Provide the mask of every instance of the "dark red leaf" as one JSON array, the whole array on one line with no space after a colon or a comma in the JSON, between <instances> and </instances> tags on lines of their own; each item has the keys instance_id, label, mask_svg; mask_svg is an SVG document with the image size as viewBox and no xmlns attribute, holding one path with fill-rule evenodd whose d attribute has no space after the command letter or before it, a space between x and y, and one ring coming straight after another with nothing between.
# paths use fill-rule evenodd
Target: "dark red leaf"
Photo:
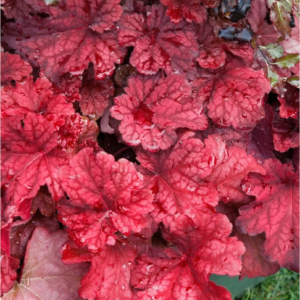
<instances>
[{"instance_id":1,"label":"dark red leaf","mask_svg":"<svg viewBox=\"0 0 300 300\"><path fill-rule=\"evenodd\" d=\"M252 236L260 233L265 232L266 236L265 249L265 254L268 259L272 261L278 261L281 266L299 272L299 187L298 174L293 172L293 168L291 164L281 164L277 159L270 159L265 161L264 166L266 170L266 175L254 174L250 174L245 182L244 187L245 192L256 197L256 201L240 209L240 216L237 220L237 225L242 233L247 233Z\"/></svg>"},{"instance_id":2,"label":"dark red leaf","mask_svg":"<svg viewBox=\"0 0 300 300\"><path fill-rule=\"evenodd\" d=\"M275 43L279 39L280 35L276 30L273 24L269 25L265 19L267 15L267 10L266 1L264 0L252 0L251 3L251 9L248 11L247 16L248 21L251 25L251 29L256 33L256 39L258 44L261 45L266 45L271 43Z\"/></svg>"},{"instance_id":3,"label":"dark red leaf","mask_svg":"<svg viewBox=\"0 0 300 300\"><path fill-rule=\"evenodd\" d=\"M277 262L271 262L266 259L264 253L264 246L265 238L261 235L254 236L254 237L240 233L238 230L234 230L234 235L238 237L239 240L243 242L246 248L246 252L242 255L242 264L241 279L246 278L244 277L253 278L263 276L269 276L277 272L281 268Z\"/></svg>"},{"instance_id":4,"label":"dark red leaf","mask_svg":"<svg viewBox=\"0 0 300 300\"><path fill-rule=\"evenodd\" d=\"M286 90L283 97L278 96L278 99L281 104L279 110L279 114L281 118L292 118L296 119L298 118L299 108L299 89L292 86L288 84L284 85L284 87L285 91Z\"/></svg>"},{"instance_id":5,"label":"dark red leaf","mask_svg":"<svg viewBox=\"0 0 300 300\"><path fill-rule=\"evenodd\" d=\"M287 151L291 148L295 148L299 147L299 121L291 118L287 119L284 119L280 118L277 112L274 113L273 130L273 139L275 150L282 152L286 152Z\"/></svg>"},{"instance_id":6,"label":"dark red leaf","mask_svg":"<svg viewBox=\"0 0 300 300\"><path fill-rule=\"evenodd\" d=\"M262 162L266 159L270 158L274 158L275 156L273 152L275 150L274 147L272 131L273 115L273 110L269 104L265 104L264 109L266 114L265 118L258 123L255 128L251 131L250 136L249 144L247 148L247 153L253 155L257 160Z\"/></svg>"},{"instance_id":7,"label":"dark red leaf","mask_svg":"<svg viewBox=\"0 0 300 300\"><path fill-rule=\"evenodd\" d=\"M16 16L16 23L7 23L4 30L5 34L3 40L16 50L18 54L22 55L35 64L40 66L44 71L46 76L52 80L57 82L60 76L69 72L74 75L82 74L85 69L87 69L89 62L94 64L96 78L101 79L112 74L115 67L114 63L120 63L125 54L125 49L119 46L116 32L111 30L114 26L114 24L120 17L122 13L122 8L119 4L120 0L108 1L110 0L99 0L91 2L80 0L77 1L65 0L60 1L58 5L52 6L41 5L42 1L36 0L29 1L32 7L33 4L36 13L45 13L48 15L45 19L36 15L25 14ZM17 1L16 6L19 6L22 1Z\"/></svg>"}]
</instances>

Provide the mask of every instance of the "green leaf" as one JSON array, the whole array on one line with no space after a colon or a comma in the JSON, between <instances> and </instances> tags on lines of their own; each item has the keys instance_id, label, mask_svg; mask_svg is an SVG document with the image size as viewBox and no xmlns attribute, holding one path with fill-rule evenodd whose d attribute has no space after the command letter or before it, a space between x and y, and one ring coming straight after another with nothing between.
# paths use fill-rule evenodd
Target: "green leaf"
<instances>
[{"instance_id":1,"label":"green leaf","mask_svg":"<svg viewBox=\"0 0 300 300\"><path fill-rule=\"evenodd\" d=\"M286 81L291 85L297 88L300 88L300 83L299 79L300 80L299 76L292 76L288 77Z\"/></svg>"},{"instance_id":2,"label":"green leaf","mask_svg":"<svg viewBox=\"0 0 300 300\"><path fill-rule=\"evenodd\" d=\"M272 88L274 88L279 84L280 80L279 76L278 75L273 69L271 66L267 65L266 68L267 68L266 72L266 76L267 76L270 82Z\"/></svg>"},{"instance_id":3,"label":"green leaf","mask_svg":"<svg viewBox=\"0 0 300 300\"><path fill-rule=\"evenodd\" d=\"M282 57L284 54L284 50L282 46L280 45L271 43L265 46L261 46L260 48L266 51L269 57L273 59L276 59Z\"/></svg>"},{"instance_id":4,"label":"green leaf","mask_svg":"<svg viewBox=\"0 0 300 300\"><path fill-rule=\"evenodd\" d=\"M299 64L299 54L288 54L278 59L274 64L282 68L289 68L294 67L298 62Z\"/></svg>"},{"instance_id":5,"label":"green leaf","mask_svg":"<svg viewBox=\"0 0 300 300\"><path fill-rule=\"evenodd\" d=\"M272 89L276 91L280 96L280 97L284 97L285 90L283 86L282 78L275 72L274 68L270 65L266 64L266 67L265 72L270 82Z\"/></svg>"},{"instance_id":6,"label":"green leaf","mask_svg":"<svg viewBox=\"0 0 300 300\"><path fill-rule=\"evenodd\" d=\"M270 18L277 30L281 35L284 39L286 39L290 37L291 29L289 25L291 18L290 13L291 15L292 10L290 5L286 0L282 0L280 1L274 2L271 8L270 17Z\"/></svg>"},{"instance_id":7,"label":"green leaf","mask_svg":"<svg viewBox=\"0 0 300 300\"><path fill-rule=\"evenodd\" d=\"M288 4L291 6L292 10L292 12L294 15L294 16L296 15L299 19L299 13L300 1L298 0L287 0Z\"/></svg>"}]
</instances>

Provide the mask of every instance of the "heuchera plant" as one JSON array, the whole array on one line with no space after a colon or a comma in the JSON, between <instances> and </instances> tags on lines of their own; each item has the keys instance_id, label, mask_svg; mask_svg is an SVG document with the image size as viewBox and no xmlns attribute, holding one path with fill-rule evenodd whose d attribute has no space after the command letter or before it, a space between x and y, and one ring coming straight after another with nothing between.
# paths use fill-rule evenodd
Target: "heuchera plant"
<instances>
[{"instance_id":1,"label":"heuchera plant","mask_svg":"<svg viewBox=\"0 0 300 300\"><path fill-rule=\"evenodd\" d=\"M2 0L1 105L1 296L3 300L66 300L73 299L104 300L228 300L232 297L226 289L209 280L211 274L247 277L269 276L283 267L299 273L299 6L296 0L254 0L250 1L186 0L60 0L56 1L32 0Z\"/></svg>"}]
</instances>

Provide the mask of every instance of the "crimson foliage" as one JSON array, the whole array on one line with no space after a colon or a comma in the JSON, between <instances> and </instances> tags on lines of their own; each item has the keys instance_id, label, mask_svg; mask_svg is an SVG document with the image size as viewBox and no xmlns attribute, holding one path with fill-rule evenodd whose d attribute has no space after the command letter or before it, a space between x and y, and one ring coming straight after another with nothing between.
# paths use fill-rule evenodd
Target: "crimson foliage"
<instances>
[{"instance_id":1,"label":"crimson foliage","mask_svg":"<svg viewBox=\"0 0 300 300\"><path fill-rule=\"evenodd\" d=\"M299 121L299 26L297 0L255 0L250 1L186 0L139 1L135 0L61 0L52 2L41 0L1 0L3 14L1 66L1 118L2 122L1 173L2 178L1 227L1 295L4 300L42 299L47 300L65 299L162 300L231 299L229 291L208 280L211 274L251 277L272 275L282 266L299 273Z\"/></svg>"}]
</instances>

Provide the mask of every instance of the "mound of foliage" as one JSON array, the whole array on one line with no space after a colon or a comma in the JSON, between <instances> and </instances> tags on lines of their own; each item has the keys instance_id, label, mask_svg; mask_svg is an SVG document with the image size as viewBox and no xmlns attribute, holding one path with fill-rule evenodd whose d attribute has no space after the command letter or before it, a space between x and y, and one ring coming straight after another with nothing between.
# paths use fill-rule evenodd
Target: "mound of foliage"
<instances>
[{"instance_id":1,"label":"mound of foliage","mask_svg":"<svg viewBox=\"0 0 300 300\"><path fill-rule=\"evenodd\" d=\"M247 277L267 276L276 273L281 266L299 273L299 18L299 6L297 0L185 0L126 1L114 0L1 0L2 9L1 98L1 160L2 191L1 214L1 292L3 300L41 299L46 300L92 299L127 300L162 300L231 299L230 292L209 280L211 274Z\"/></svg>"}]
</instances>

